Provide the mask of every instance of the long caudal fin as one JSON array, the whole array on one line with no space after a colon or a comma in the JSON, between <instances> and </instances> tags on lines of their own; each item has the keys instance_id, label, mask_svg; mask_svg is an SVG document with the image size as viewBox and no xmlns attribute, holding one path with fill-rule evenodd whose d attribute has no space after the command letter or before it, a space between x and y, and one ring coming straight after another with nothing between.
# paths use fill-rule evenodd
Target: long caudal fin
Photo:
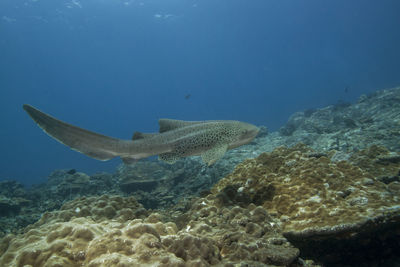
<instances>
[{"instance_id":1,"label":"long caudal fin","mask_svg":"<svg viewBox=\"0 0 400 267\"><path fill-rule=\"evenodd\" d=\"M22 106L24 109L43 131L53 138L72 149L82 153L93 158L104 161L121 155L121 144L128 141L109 137L83 129L73 125L66 123L51 116L29 105L26 104Z\"/></svg>"}]
</instances>

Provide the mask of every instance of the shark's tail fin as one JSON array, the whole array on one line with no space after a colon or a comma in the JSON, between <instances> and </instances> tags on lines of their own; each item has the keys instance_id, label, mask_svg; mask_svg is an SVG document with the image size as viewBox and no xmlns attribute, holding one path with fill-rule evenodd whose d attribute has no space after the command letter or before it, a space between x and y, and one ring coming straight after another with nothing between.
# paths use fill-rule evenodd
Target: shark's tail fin
<instances>
[{"instance_id":1,"label":"shark's tail fin","mask_svg":"<svg viewBox=\"0 0 400 267\"><path fill-rule=\"evenodd\" d=\"M68 146L72 149L82 153L93 158L104 161L122 155L121 151L119 151L122 143L131 141L129 141L108 137L97 133L86 130L70 124L66 123L51 116L29 105L25 104L23 108L44 132L63 144Z\"/></svg>"}]
</instances>

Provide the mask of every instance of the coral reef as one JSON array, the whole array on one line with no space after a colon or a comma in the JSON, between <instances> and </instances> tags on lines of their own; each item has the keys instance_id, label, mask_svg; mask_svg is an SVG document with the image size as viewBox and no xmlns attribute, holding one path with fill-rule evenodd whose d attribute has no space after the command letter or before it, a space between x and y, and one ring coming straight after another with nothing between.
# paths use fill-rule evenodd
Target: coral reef
<instances>
[{"instance_id":1,"label":"coral reef","mask_svg":"<svg viewBox=\"0 0 400 267\"><path fill-rule=\"evenodd\" d=\"M27 228L24 233L17 236L9 235L2 239L0 245L0 266L164 266L207 266L211 265L232 266L247 264L247 266L265 266L271 264L278 266L287 266L298 258L299 250L291 245L280 233L275 221L270 217L264 208L251 204L248 208L220 206L215 196L210 195L206 198L197 199L187 213L181 214L177 212L168 216L182 222L180 230L174 222L163 222L160 213L146 214L142 206L138 204L134 198L124 198L117 196L104 196L78 199L67 203L60 210L44 214L39 222Z\"/></svg>"},{"instance_id":2,"label":"coral reef","mask_svg":"<svg viewBox=\"0 0 400 267\"><path fill-rule=\"evenodd\" d=\"M259 264L267 264L281 266L286 266L292 263L299 256L299 250L291 245L282 235L276 221L268 213L263 207L252 204L245 207L226 205L218 200L217 196L211 194L206 197L194 200L189 211L183 214L189 221L183 224L178 220L174 220L184 229L183 240L187 239L189 235L194 235L203 239L206 238L213 241L208 247L215 247L213 254L219 254L221 262L235 264L241 263L247 266L263 266Z\"/></svg>"},{"instance_id":3,"label":"coral reef","mask_svg":"<svg viewBox=\"0 0 400 267\"><path fill-rule=\"evenodd\" d=\"M378 178L397 175L400 168L400 162L395 160L399 154L395 153L389 153L386 149L375 146L352 155L350 161L342 161L334 162L329 158L334 156L336 151L329 152L326 156L316 153L310 147L300 144L290 148L280 147L269 153L263 153L258 158L247 160L236 167L235 171L221 180L213 187L212 192L221 194L221 201L247 205L252 202L263 206L269 213L279 220L284 236L304 252L309 252L326 262L345 260L350 261L344 255L353 255L354 249L349 244L354 245L359 251L364 245L370 249L376 249L370 241L380 235L380 241L389 243L400 237L396 230L400 225L400 183L395 180L386 184ZM369 250L365 250L363 255L377 255ZM334 249L325 244L337 244ZM380 253L386 247L381 245ZM398 245L394 247L399 249Z\"/></svg>"},{"instance_id":4,"label":"coral reef","mask_svg":"<svg viewBox=\"0 0 400 267\"><path fill-rule=\"evenodd\" d=\"M21 229L27 225L34 222L38 220L39 216L33 216L25 213L34 207L35 203L30 198L22 184L15 181L4 180L6 181L0 181L0 238L7 233L15 232Z\"/></svg>"},{"instance_id":5,"label":"coral reef","mask_svg":"<svg viewBox=\"0 0 400 267\"><path fill-rule=\"evenodd\" d=\"M111 193L117 191L116 186L113 182L112 175L105 173L100 173L90 176L84 173L72 169L70 170L59 170L55 171L49 175L46 190L50 194L58 197L70 199L77 196L84 195L100 194L106 192ZM42 191L44 188L41 188Z\"/></svg>"},{"instance_id":6,"label":"coral reef","mask_svg":"<svg viewBox=\"0 0 400 267\"><path fill-rule=\"evenodd\" d=\"M356 104L340 101L333 105L322 108L313 108L293 114L279 131L271 132L262 126L259 136L250 144L228 151L223 158L210 167L205 166L198 157L185 158L172 165L152 160L141 161L132 166L120 165L114 174L102 173L89 175L73 169L53 171L45 183L27 188L15 181L0 181L0 266L116 266L143 266L147 265L172 266L238 266L294 265L313 266L312 262L304 261L298 257L312 258L326 265L381 265L383 261L399 253L400 189L400 87L378 91L367 96L361 96Z\"/></svg>"},{"instance_id":7,"label":"coral reef","mask_svg":"<svg viewBox=\"0 0 400 267\"><path fill-rule=\"evenodd\" d=\"M183 266L182 261L167 251L161 249L161 236L175 233L176 226L170 223L150 222L138 218L143 216L143 208L132 198L127 198L102 196L98 198L80 199L70 202L63 206L62 210L44 214L39 222L27 228L24 234L16 237L10 235L3 238L0 247L0 266L7 266L135 266L143 266L147 264L152 264L160 266Z\"/></svg>"},{"instance_id":8,"label":"coral reef","mask_svg":"<svg viewBox=\"0 0 400 267\"><path fill-rule=\"evenodd\" d=\"M110 194L120 193L110 174L100 173L89 176L75 170L57 170L50 174L46 183L38 185L33 185L31 188L27 189L21 184L14 181L0 181L0 237L8 233L16 233L24 227L37 221L41 216L43 212L59 209L65 202L80 196L100 195L105 193Z\"/></svg>"},{"instance_id":9,"label":"coral reef","mask_svg":"<svg viewBox=\"0 0 400 267\"><path fill-rule=\"evenodd\" d=\"M400 151L400 143L398 141L400 137L400 87L376 91L367 96L365 95L360 96L358 102L354 104L341 101L333 105L319 109L313 109L302 112L297 112L291 116L286 124L279 131L281 138L274 136L270 136L276 148L277 145L285 145L290 146L300 142L304 143L319 151L326 151L334 149L347 152L357 150L364 149L373 144L390 148L393 151Z\"/></svg>"},{"instance_id":10,"label":"coral reef","mask_svg":"<svg viewBox=\"0 0 400 267\"><path fill-rule=\"evenodd\" d=\"M22 184L15 181L10 181L6 180L4 181L0 181L0 216L10 215L14 215L19 213L22 207L29 206L31 200L26 199L26 193Z\"/></svg>"}]
</instances>

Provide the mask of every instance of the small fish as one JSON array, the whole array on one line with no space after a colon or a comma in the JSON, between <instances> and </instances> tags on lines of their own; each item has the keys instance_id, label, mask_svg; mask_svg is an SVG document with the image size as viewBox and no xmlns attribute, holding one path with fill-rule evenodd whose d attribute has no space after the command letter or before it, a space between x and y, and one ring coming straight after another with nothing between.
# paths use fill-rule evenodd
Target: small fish
<instances>
[{"instance_id":1,"label":"small fish","mask_svg":"<svg viewBox=\"0 0 400 267\"><path fill-rule=\"evenodd\" d=\"M184 100L189 100L191 96L191 94L186 94L184 98L186 99Z\"/></svg>"},{"instance_id":2,"label":"small fish","mask_svg":"<svg viewBox=\"0 0 400 267\"><path fill-rule=\"evenodd\" d=\"M111 159L118 156L127 164L131 164L140 159L155 155L158 155L160 159L169 163L173 163L177 160L189 156L194 156L199 155L206 164L211 165L223 156L228 149L232 149L251 142L259 132L259 128L251 124L237 121L222 120L208 121L186 121L167 119L159 119L159 133L147 133L135 132L131 140L125 140L110 137L86 130L59 120L29 105L25 104L23 108L44 132L53 138L72 149L91 157L103 161Z\"/></svg>"}]
</instances>

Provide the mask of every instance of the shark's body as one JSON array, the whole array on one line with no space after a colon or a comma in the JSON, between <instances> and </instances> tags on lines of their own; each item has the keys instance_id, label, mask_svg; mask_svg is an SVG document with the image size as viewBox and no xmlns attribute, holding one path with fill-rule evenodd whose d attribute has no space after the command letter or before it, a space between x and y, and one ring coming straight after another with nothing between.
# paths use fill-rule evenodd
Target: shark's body
<instances>
[{"instance_id":1,"label":"shark's body","mask_svg":"<svg viewBox=\"0 0 400 267\"><path fill-rule=\"evenodd\" d=\"M105 161L118 156L126 163L131 163L137 160L158 154L161 160L172 163L183 157L189 156L200 155L205 163L210 165L223 156L227 150L246 144L252 141L260 129L255 126L247 123L236 121L185 121L166 119L159 119L160 130L159 133L145 133L135 132L131 140L126 140L109 137L83 129L59 120L29 105L23 105L25 110L38 125L41 128L49 135L60 142L79 152L96 159Z\"/></svg>"}]
</instances>

